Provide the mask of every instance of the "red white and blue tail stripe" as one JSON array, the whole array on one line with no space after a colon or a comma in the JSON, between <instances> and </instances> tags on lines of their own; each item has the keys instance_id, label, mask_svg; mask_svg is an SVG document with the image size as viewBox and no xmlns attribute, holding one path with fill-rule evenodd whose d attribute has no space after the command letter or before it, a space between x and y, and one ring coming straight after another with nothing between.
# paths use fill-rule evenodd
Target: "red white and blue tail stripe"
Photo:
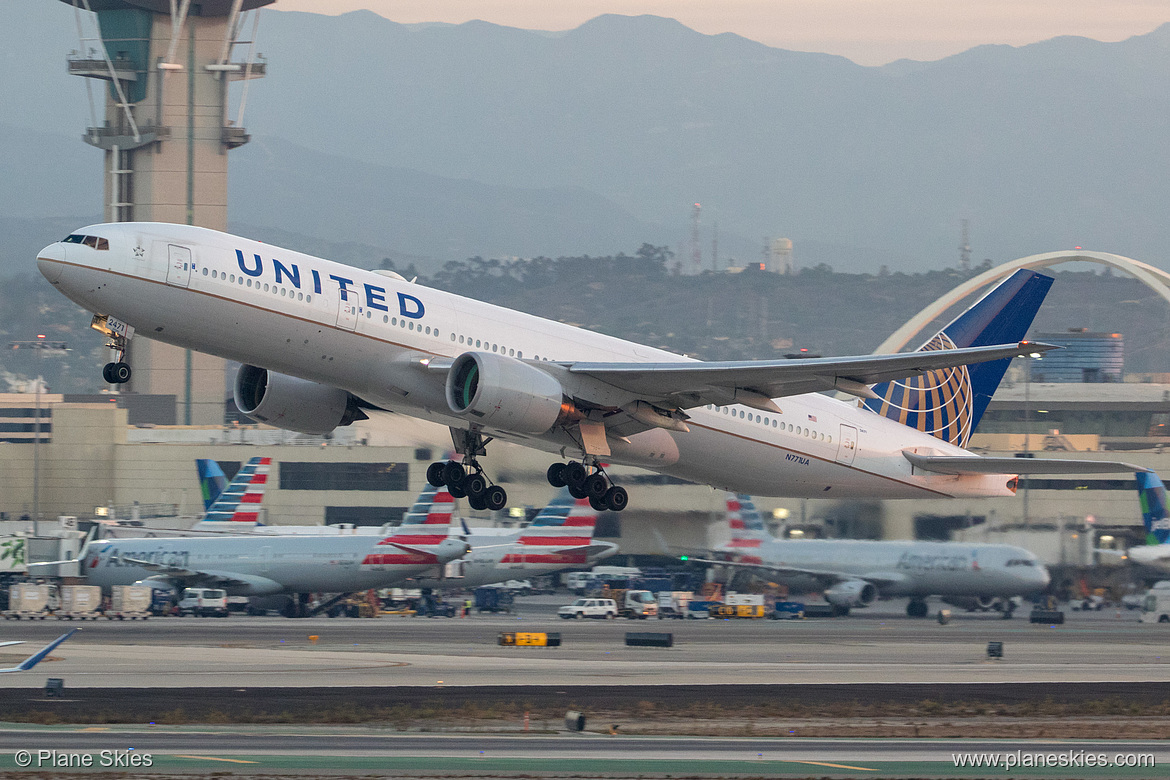
<instances>
[{"instance_id":1,"label":"red white and blue tail stripe","mask_svg":"<svg viewBox=\"0 0 1170 780\"><path fill-rule=\"evenodd\" d=\"M259 524L259 511L264 495L271 466L271 457L254 457L247 462L218 496L214 499L201 522L229 523L238 524L244 523Z\"/></svg>"},{"instance_id":2,"label":"red white and blue tail stripe","mask_svg":"<svg viewBox=\"0 0 1170 780\"><path fill-rule=\"evenodd\" d=\"M371 552L363 558L362 565L382 566L439 563L436 553L426 548L437 546L449 538L454 515L455 500L446 489L427 485L414 504L404 516L402 524L396 527L390 535L377 543L375 552Z\"/></svg>"},{"instance_id":3,"label":"red white and blue tail stripe","mask_svg":"<svg viewBox=\"0 0 1170 780\"><path fill-rule=\"evenodd\" d=\"M596 526L598 513L591 507L587 499L575 499L568 492L567 488L563 488L556 497L538 513L531 524L522 530L516 542L516 550L503 556L501 563L555 564L568 566L587 564Z\"/></svg>"}]
</instances>

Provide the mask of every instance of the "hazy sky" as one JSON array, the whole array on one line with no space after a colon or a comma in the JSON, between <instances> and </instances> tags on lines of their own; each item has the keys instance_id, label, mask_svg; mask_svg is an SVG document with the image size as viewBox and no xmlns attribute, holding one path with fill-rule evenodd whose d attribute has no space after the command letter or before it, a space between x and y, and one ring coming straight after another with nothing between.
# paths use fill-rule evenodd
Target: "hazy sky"
<instances>
[{"instance_id":1,"label":"hazy sky","mask_svg":"<svg viewBox=\"0 0 1170 780\"><path fill-rule=\"evenodd\" d=\"M986 43L1021 45L1061 35L1079 35L1108 42L1146 33L1170 20L1170 2L1164 0L279 0L270 8L333 14L365 8L401 23L436 22L460 23L474 19L527 29L566 30L603 13L652 14L677 19L689 27L707 34L732 32L779 48L840 54L868 66L903 58L933 60Z\"/></svg>"}]
</instances>

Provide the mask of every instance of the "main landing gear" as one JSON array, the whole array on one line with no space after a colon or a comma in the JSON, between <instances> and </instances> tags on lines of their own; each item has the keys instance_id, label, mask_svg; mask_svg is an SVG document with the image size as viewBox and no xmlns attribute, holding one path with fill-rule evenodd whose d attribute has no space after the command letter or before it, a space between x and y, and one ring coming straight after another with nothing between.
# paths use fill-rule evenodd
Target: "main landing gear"
<instances>
[{"instance_id":1,"label":"main landing gear","mask_svg":"<svg viewBox=\"0 0 1170 780\"><path fill-rule=\"evenodd\" d=\"M496 511L503 509L507 503L507 492L501 487L491 483L478 462L477 456L484 453L487 442L478 431L457 431L463 438L463 464L456 461L434 462L427 469L427 480L433 487L445 487L454 498L466 498L472 509Z\"/></svg>"},{"instance_id":2,"label":"main landing gear","mask_svg":"<svg viewBox=\"0 0 1170 780\"><path fill-rule=\"evenodd\" d=\"M922 599L912 598L909 602L906 609L908 617L917 618L923 618L927 616L928 612L928 606L926 601Z\"/></svg>"},{"instance_id":3,"label":"main landing gear","mask_svg":"<svg viewBox=\"0 0 1170 780\"><path fill-rule=\"evenodd\" d=\"M623 487L612 484L602 468L595 465L591 474L583 463L573 461L566 463L554 463L547 470L547 481L554 487L567 487L573 497L579 499L587 499L594 510L619 512L624 510L628 504L628 493Z\"/></svg>"}]
</instances>

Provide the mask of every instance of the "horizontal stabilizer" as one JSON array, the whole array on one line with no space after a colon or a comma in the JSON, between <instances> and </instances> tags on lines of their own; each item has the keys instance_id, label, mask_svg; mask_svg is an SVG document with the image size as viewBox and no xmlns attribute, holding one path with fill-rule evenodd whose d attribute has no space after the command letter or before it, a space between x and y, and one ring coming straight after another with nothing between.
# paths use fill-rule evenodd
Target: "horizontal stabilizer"
<instances>
[{"instance_id":1,"label":"horizontal stabilizer","mask_svg":"<svg viewBox=\"0 0 1170 780\"><path fill-rule=\"evenodd\" d=\"M936 473L953 475L976 474L1016 474L1023 475L1113 473L1143 473L1151 469L1124 462L1092 460L999 457L925 456L904 450L903 455L915 468Z\"/></svg>"}]
</instances>

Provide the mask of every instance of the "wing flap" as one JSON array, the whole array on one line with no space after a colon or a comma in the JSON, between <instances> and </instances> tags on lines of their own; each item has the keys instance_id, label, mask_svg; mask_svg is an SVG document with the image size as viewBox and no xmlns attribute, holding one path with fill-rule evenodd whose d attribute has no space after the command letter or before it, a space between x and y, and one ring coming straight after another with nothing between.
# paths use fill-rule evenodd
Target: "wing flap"
<instances>
[{"instance_id":1,"label":"wing flap","mask_svg":"<svg viewBox=\"0 0 1170 780\"><path fill-rule=\"evenodd\" d=\"M1128 472L1135 473L1152 471L1145 467L1119 461L999 457L931 456L919 455L905 449L902 454L915 468L936 473L952 475L979 474L1014 474L1025 475L1058 474L1121 473Z\"/></svg>"}]
</instances>

